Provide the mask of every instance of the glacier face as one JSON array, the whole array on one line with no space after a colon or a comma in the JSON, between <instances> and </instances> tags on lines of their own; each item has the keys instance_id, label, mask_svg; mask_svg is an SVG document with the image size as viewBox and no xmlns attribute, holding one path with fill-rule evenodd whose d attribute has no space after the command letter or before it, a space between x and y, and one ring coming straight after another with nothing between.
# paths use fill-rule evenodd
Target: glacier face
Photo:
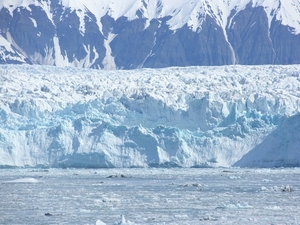
<instances>
[{"instance_id":1,"label":"glacier face","mask_svg":"<svg viewBox=\"0 0 300 225\"><path fill-rule=\"evenodd\" d=\"M300 65L286 66L239 66L168 68L164 69L142 69L126 71L104 71L88 69L64 68L46 66L2 65L0 69L0 166L43 166L66 167L134 167L157 166L201 167L232 166L299 166L299 142L297 138L299 132L300 80Z\"/></svg>"}]
</instances>

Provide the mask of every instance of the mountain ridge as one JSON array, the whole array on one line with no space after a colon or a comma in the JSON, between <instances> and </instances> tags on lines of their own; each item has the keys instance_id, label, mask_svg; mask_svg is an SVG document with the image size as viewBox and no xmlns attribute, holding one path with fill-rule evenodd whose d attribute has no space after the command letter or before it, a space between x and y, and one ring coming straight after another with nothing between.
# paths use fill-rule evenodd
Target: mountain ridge
<instances>
[{"instance_id":1,"label":"mountain ridge","mask_svg":"<svg viewBox=\"0 0 300 225\"><path fill-rule=\"evenodd\" d=\"M181 66L242 64L293 64L300 63L300 54L294 48L300 44L300 2L292 0L286 1L254 0L229 0L216 3L211 0L183 0L175 3L169 0L129 0L125 2L119 0L98 2L93 0L85 1L51 0L18 0L10 1L4 0L0 6L0 27L1 31L0 48L0 63L7 63L13 62L62 66L72 66L88 68L106 68L131 69L143 67L158 67Z\"/></svg>"}]
</instances>

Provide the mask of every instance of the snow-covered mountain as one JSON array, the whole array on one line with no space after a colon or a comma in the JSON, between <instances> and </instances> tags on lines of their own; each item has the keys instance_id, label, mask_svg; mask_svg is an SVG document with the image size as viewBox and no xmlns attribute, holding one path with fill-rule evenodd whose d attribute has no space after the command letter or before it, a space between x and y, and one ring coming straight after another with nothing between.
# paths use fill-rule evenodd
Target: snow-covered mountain
<instances>
[{"instance_id":1,"label":"snow-covered mountain","mask_svg":"<svg viewBox=\"0 0 300 225\"><path fill-rule=\"evenodd\" d=\"M300 113L300 65L280 66L236 66L168 68L164 69L114 70L109 71L103 70L81 69L70 67L61 68L48 66L2 65L0 71L0 166L27 166L98 167L124 167L169 166L195 167L208 166L256 166L261 167L284 166L300 166Z\"/></svg>"},{"instance_id":2,"label":"snow-covered mountain","mask_svg":"<svg viewBox=\"0 0 300 225\"><path fill-rule=\"evenodd\" d=\"M0 0L0 63L22 63L82 67L86 68L127 69L146 67L153 68L175 66L246 64L291 64L300 63L300 52L298 48L300 44L300 0L225 0L221 1L209 0L183 0L177 1L167 0L53 0Z\"/></svg>"}]
</instances>

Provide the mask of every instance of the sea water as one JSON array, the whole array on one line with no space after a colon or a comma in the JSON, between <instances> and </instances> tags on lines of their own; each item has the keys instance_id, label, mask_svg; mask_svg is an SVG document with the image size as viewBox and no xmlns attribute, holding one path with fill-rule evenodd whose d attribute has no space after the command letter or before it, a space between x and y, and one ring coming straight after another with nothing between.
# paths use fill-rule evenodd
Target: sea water
<instances>
[{"instance_id":1,"label":"sea water","mask_svg":"<svg viewBox=\"0 0 300 225\"><path fill-rule=\"evenodd\" d=\"M102 224L300 224L300 168L254 169L225 168L205 169L201 168L185 169L181 168L171 169L156 168L122 169L47 169L28 168L24 169L0 169L0 224L30 224L34 225L49 224Z\"/></svg>"}]
</instances>

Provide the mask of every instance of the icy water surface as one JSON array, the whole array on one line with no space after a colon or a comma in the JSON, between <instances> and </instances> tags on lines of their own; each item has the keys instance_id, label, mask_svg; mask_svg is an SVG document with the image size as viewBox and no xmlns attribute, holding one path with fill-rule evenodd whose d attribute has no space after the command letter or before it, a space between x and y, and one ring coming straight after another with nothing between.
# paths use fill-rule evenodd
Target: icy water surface
<instances>
[{"instance_id":1,"label":"icy water surface","mask_svg":"<svg viewBox=\"0 0 300 225\"><path fill-rule=\"evenodd\" d=\"M0 224L95 224L98 219L107 224L121 224L121 215L134 224L287 224L300 224L300 169L229 169L101 169L97 170L87 169L0 169Z\"/></svg>"}]
</instances>

